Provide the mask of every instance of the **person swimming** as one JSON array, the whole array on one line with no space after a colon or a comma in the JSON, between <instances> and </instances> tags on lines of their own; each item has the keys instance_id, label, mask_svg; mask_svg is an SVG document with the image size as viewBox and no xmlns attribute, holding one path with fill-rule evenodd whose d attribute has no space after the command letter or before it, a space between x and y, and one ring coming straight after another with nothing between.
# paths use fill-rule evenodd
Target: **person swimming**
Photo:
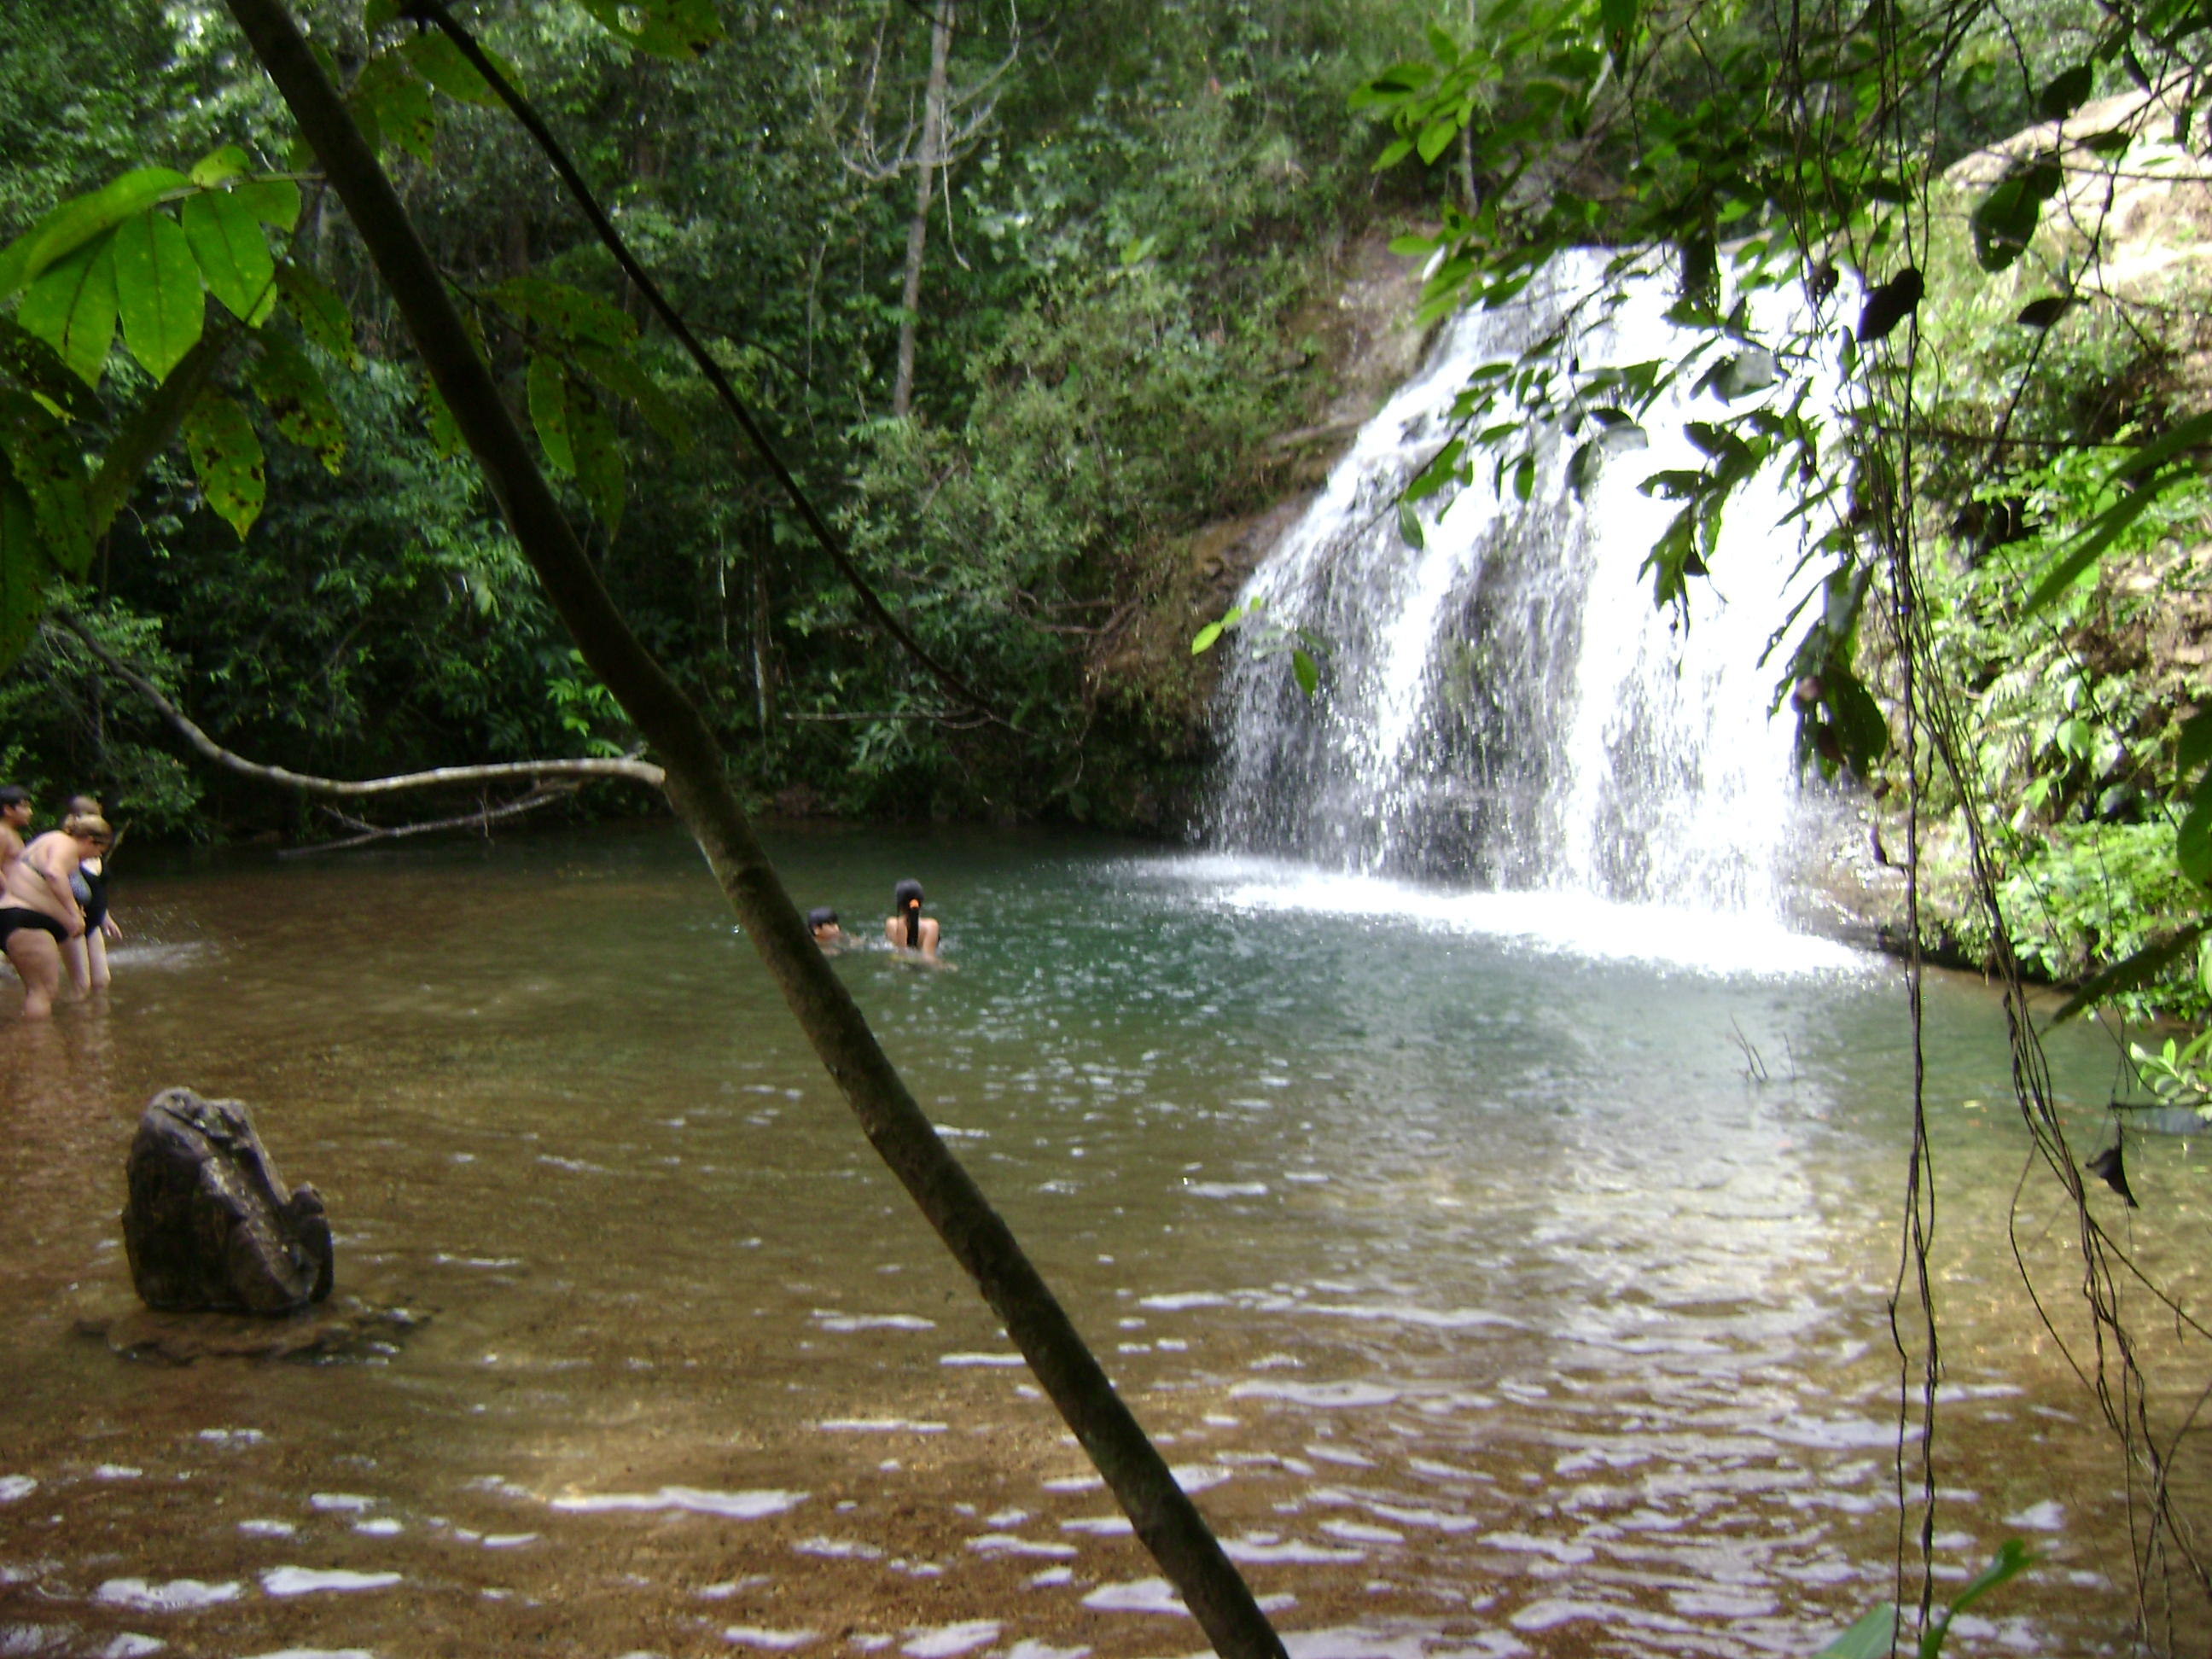
<instances>
[{"instance_id":1,"label":"person swimming","mask_svg":"<svg viewBox=\"0 0 2212 1659\"><path fill-rule=\"evenodd\" d=\"M817 907L805 914L806 926L817 943L827 955L840 954L856 942L842 929L836 909L827 907Z\"/></svg>"},{"instance_id":2,"label":"person swimming","mask_svg":"<svg viewBox=\"0 0 2212 1659\"><path fill-rule=\"evenodd\" d=\"M884 933L887 941L896 949L933 963L939 963L940 927L936 919L921 915L924 896L921 884L913 879L900 880L894 890L894 914L885 921Z\"/></svg>"}]
</instances>

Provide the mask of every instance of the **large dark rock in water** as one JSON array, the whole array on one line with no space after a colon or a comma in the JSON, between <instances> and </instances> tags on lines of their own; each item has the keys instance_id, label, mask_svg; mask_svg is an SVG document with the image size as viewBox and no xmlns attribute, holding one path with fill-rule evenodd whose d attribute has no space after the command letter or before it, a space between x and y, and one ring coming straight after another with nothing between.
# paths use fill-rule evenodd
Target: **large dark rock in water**
<instances>
[{"instance_id":1,"label":"large dark rock in water","mask_svg":"<svg viewBox=\"0 0 2212 1659\"><path fill-rule=\"evenodd\" d=\"M243 1103L204 1100L187 1089L171 1089L153 1097L143 1115L128 1158L129 1201L121 1219L137 1293L153 1309L173 1311L217 1310L276 1316L325 1298L332 1285L332 1244L323 1202L313 1187L301 1186L289 1196Z\"/></svg>"}]
</instances>

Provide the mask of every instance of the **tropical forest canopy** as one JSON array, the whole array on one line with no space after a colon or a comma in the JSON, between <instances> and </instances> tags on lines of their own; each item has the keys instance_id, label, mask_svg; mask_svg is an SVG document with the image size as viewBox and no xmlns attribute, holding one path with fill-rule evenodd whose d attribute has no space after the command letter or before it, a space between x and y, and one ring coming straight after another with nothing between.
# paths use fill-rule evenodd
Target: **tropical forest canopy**
<instances>
[{"instance_id":1,"label":"tropical forest canopy","mask_svg":"<svg viewBox=\"0 0 2212 1659\"><path fill-rule=\"evenodd\" d=\"M1888 848L1926 855L1926 943L1985 963L2009 929L2029 970L2066 979L2134 962L2132 996L2185 1012L2204 1006L2195 922L2212 854L2191 808L2206 749L2186 722L2206 687L2188 620L2202 600L2203 277L2185 203L2155 232L2172 256L2120 264L2122 189L2198 170L2206 17L2186 6L1686 4L1214 0L1026 11L981 0L836 4L483 5L464 17L532 102L920 650L976 694L966 701L883 628L523 130L443 39L377 1L295 8L382 160L623 610L714 723L747 791L861 815L983 816L1171 828L1205 768L1209 657L1184 648L1234 592L1192 580L1204 530L1310 485L1310 434L1359 370L1334 318L1346 281L1385 240L1428 270L1424 316L1515 300L1554 250L1595 244L1671 290L1694 346L1665 363L1585 367L1576 333L1606 302L1468 388L1455 437L1412 495L1485 481L1525 494L1547 454L1580 481L1627 445L1665 387L1693 381L1712 412L1692 433L1711 465L1654 482L1680 507L1646 574L1662 607L1700 581L1738 485L1763 465L1794 468L1820 598L1775 646L1776 717L1796 722L1808 770L1871 784ZM19 493L9 533L46 563L0 591L14 664L0 684L0 773L51 795L88 786L144 831L204 839L312 827L307 805L204 769L85 643L137 666L221 744L261 761L337 776L630 750L634 736L560 629L292 120L221 6L5 0L0 198ZM81 537L37 517L32 453L61 430L112 499ZM167 169L56 258L31 258L58 210L149 168ZM180 364L206 377L166 427L143 418ZM1801 296L1795 323L1755 327L1743 301L1763 289ZM144 470L96 466L154 433ZM1297 668L1328 696L1326 641Z\"/></svg>"}]
</instances>

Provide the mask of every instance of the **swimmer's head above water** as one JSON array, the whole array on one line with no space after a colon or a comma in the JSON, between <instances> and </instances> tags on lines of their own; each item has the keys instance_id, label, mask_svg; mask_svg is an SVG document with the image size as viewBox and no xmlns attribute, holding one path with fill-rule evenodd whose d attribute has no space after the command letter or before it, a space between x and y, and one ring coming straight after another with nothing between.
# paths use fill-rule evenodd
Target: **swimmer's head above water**
<instances>
[{"instance_id":1,"label":"swimmer's head above water","mask_svg":"<svg viewBox=\"0 0 2212 1659\"><path fill-rule=\"evenodd\" d=\"M894 915L903 925L906 945L909 949L919 949L921 945L921 915L924 899L923 889L916 880L906 879L896 884L894 892Z\"/></svg>"},{"instance_id":2,"label":"swimmer's head above water","mask_svg":"<svg viewBox=\"0 0 2212 1659\"><path fill-rule=\"evenodd\" d=\"M827 949L841 945L846 942L836 910L829 907L817 907L806 913L805 921L807 927L817 944Z\"/></svg>"}]
</instances>

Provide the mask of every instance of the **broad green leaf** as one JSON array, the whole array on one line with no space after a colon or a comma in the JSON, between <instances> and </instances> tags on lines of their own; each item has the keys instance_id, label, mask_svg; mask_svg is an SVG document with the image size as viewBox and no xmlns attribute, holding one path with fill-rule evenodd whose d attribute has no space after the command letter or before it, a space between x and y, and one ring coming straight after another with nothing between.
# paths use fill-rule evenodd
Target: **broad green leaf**
<instances>
[{"instance_id":1,"label":"broad green leaf","mask_svg":"<svg viewBox=\"0 0 2212 1659\"><path fill-rule=\"evenodd\" d=\"M1918 1645L1918 1659L1937 1659L1955 1617L1982 1597L2025 1571L2034 1560L2019 1538L2007 1539L1988 1566L1970 1583L1939 1616L1931 1620Z\"/></svg>"},{"instance_id":2,"label":"broad green leaf","mask_svg":"<svg viewBox=\"0 0 2212 1659\"><path fill-rule=\"evenodd\" d=\"M617 348L626 345L635 337L636 326L627 315L605 301L568 285L536 277L515 277L490 289L487 296L509 313L562 342Z\"/></svg>"},{"instance_id":3,"label":"broad green leaf","mask_svg":"<svg viewBox=\"0 0 2212 1659\"><path fill-rule=\"evenodd\" d=\"M697 439L696 430L642 368L623 352L583 346L575 349L578 361L607 389L630 400L650 427L679 453L687 453Z\"/></svg>"},{"instance_id":4,"label":"broad green leaf","mask_svg":"<svg viewBox=\"0 0 2212 1659\"><path fill-rule=\"evenodd\" d=\"M547 462L557 473L573 474L576 468L570 434L567 376L559 361L542 355L533 355L529 362L526 381L527 404Z\"/></svg>"},{"instance_id":5,"label":"broad green leaf","mask_svg":"<svg viewBox=\"0 0 2212 1659\"><path fill-rule=\"evenodd\" d=\"M2212 887L2212 799L2205 799L2208 792L2201 791L2183 821L2177 836L2176 861L2184 874L2201 886Z\"/></svg>"},{"instance_id":6,"label":"broad green leaf","mask_svg":"<svg viewBox=\"0 0 2212 1659\"><path fill-rule=\"evenodd\" d=\"M49 343L23 329L12 319L0 318L0 370L72 417L87 420L98 418L101 412L100 404Z\"/></svg>"},{"instance_id":7,"label":"broad green leaf","mask_svg":"<svg viewBox=\"0 0 2212 1659\"><path fill-rule=\"evenodd\" d=\"M356 79L349 100L357 112L365 108L372 112L378 139L390 143L427 164L431 159L437 114L428 87L413 73L403 52L394 49L374 58Z\"/></svg>"},{"instance_id":8,"label":"broad green leaf","mask_svg":"<svg viewBox=\"0 0 2212 1659\"><path fill-rule=\"evenodd\" d=\"M262 337L259 356L249 374L253 389L280 432L288 441L315 452L329 472L338 473L347 443L344 428L321 375L305 351L287 333L271 329Z\"/></svg>"},{"instance_id":9,"label":"broad green leaf","mask_svg":"<svg viewBox=\"0 0 2212 1659\"><path fill-rule=\"evenodd\" d=\"M1310 699L1316 694L1319 679L1318 667L1313 657L1304 649L1294 647L1291 653L1294 679L1303 693Z\"/></svg>"},{"instance_id":10,"label":"broad green leaf","mask_svg":"<svg viewBox=\"0 0 2212 1659\"><path fill-rule=\"evenodd\" d=\"M2212 760L2212 706L2198 711L2185 722L2177 738L2176 752L2177 775L2185 781Z\"/></svg>"},{"instance_id":11,"label":"broad green leaf","mask_svg":"<svg viewBox=\"0 0 2212 1659\"><path fill-rule=\"evenodd\" d=\"M636 4L629 0L581 0L584 9L618 39L648 53L681 59L689 58L723 38L722 27L711 0L643 0Z\"/></svg>"},{"instance_id":12,"label":"broad green leaf","mask_svg":"<svg viewBox=\"0 0 2212 1659\"><path fill-rule=\"evenodd\" d=\"M110 350L118 319L112 240L105 240L76 252L47 270L29 289L18 307L16 320L23 329L51 347L70 369L88 386L97 387Z\"/></svg>"},{"instance_id":13,"label":"broad green leaf","mask_svg":"<svg viewBox=\"0 0 2212 1659\"><path fill-rule=\"evenodd\" d=\"M434 381L426 372L422 383L423 408L429 434L435 448L441 456L450 457L458 454L463 447L464 441L457 422Z\"/></svg>"},{"instance_id":14,"label":"broad green leaf","mask_svg":"<svg viewBox=\"0 0 2212 1659\"><path fill-rule=\"evenodd\" d=\"M46 606L46 597L53 573L29 497L10 473L3 460L0 460L0 672L5 672L29 642Z\"/></svg>"},{"instance_id":15,"label":"broad green leaf","mask_svg":"<svg viewBox=\"0 0 2212 1659\"><path fill-rule=\"evenodd\" d=\"M167 167L148 167L125 173L98 191L61 205L0 254L0 299L35 281L48 267L167 194L189 189L190 180Z\"/></svg>"},{"instance_id":16,"label":"broad green leaf","mask_svg":"<svg viewBox=\"0 0 2212 1659\"><path fill-rule=\"evenodd\" d=\"M1532 455L1525 455L1519 459L1514 470L1513 489L1518 500L1525 503L1531 499L1536 465Z\"/></svg>"},{"instance_id":17,"label":"broad green leaf","mask_svg":"<svg viewBox=\"0 0 2212 1659\"><path fill-rule=\"evenodd\" d=\"M1190 650L1194 656L1204 653L1218 642L1224 631L1224 623L1217 621L1200 629L1192 640Z\"/></svg>"},{"instance_id":18,"label":"broad green leaf","mask_svg":"<svg viewBox=\"0 0 2212 1659\"><path fill-rule=\"evenodd\" d=\"M2051 155L2039 155L2031 159L2014 161L2004 176L1988 192L1970 215L1970 228L1977 260L1985 270L1994 273L2006 270L2020 257L2033 237L2044 204L2060 189L2064 177L2057 161Z\"/></svg>"},{"instance_id":19,"label":"broad green leaf","mask_svg":"<svg viewBox=\"0 0 2212 1659\"><path fill-rule=\"evenodd\" d=\"M27 494L50 562L71 577L81 575L89 566L94 549L82 453L61 422L28 393L0 388L0 453L4 453L16 483Z\"/></svg>"},{"instance_id":20,"label":"broad green leaf","mask_svg":"<svg viewBox=\"0 0 2212 1659\"><path fill-rule=\"evenodd\" d=\"M261 445L245 411L229 397L211 388L197 401L184 421L184 436L207 504L231 526L242 541L261 510L265 498L264 458Z\"/></svg>"},{"instance_id":21,"label":"broad green leaf","mask_svg":"<svg viewBox=\"0 0 2212 1659\"><path fill-rule=\"evenodd\" d=\"M166 213L148 210L118 227L112 241L117 304L125 348L157 381L163 379L199 338L204 325L205 302L200 270L184 233Z\"/></svg>"},{"instance_id":22,"label":"broad green leaf","mask_svg":"<svg viewBox=\"0 0 2212 1659\"><path fill-rule=\"evenodd\" d=\"M1425 545L1425 533L1415 508L1411 501L1401 499L1398 504L1397 515L1400 532L1402 538L1411 546L1418 550Z\"/></svg>"},{"instance_id":23,"label":"broad green leaf","mask_svg":"<svg viewBox=\"0 0 2212 1659\"><path fill-rule=\"evenodd\" d=\"M1897 1609L1893 1604L1883 1601L1872 1608L1844 1633L1818 1652L1814 1659L1888 1659L1897 1624Z\"/></svg>"},{"instance_id":24,"label":"broad green leaf","mask_svg":"<svg viewBox=\"0 0 2212 1659\"><path fill-rule=\"evenodd\" d=\"M2023 619L2036 614L2067 591L2120 535L2151 506L2165 485L2154 483L2133 491L2094 519L2079 540L2058 556L2030 595L2021 613Z\"/></svg>"},{"instance_id":25,"label":"broad green leaf","mask_svg":"<svg viewBox=\"0 0 2212 1659\"><path fill-rule=\"evenodd\" d=\"M2060 121L2073 114L2088 98L2094 82L2094 64L2084 62L2057 76L2048 83L2039 99L2038 112L2044 121Z\"/></svg>"},{"instance_id":26,"label":"broad green leaf","mask_svg":"<svg viewBox=\"0 0 2212 1659\"><path fill-rule=\"evenodd\" d=\"M1566 471L1566 482L1579 500L1585 498L1589 486L1595 481L1598 462L1601 457L1601 439L1591 439L1582 443L1571 455Z\"/></svg>"},{"instance_id":27,"label":"broad green leaf","mask_svg":"<svg viewBox=\"0 0 2212 1659\"><path fill-rule=\"evenodd\" d=\"M363 363L355 343L350 319L342 302L312 272L287 260L276 264L278 290L309 342L356 370Z\"/></svg>"},{"instance_id":28,"label":"broad green leaf","mask_svg":"<svg viewBox=\"0 0 2212 1659\"><path fill-rule=\"evenodd\" d=\"M402 49L415 70L435 89L459 101L495 106L501 100L491 85L449 38L434 28L414 36ZM514 67L479 42L479 48L509 86L519 85L519 76Z\"/></svg>"},{"instance_id":29,"label":"broad green leaf","mask_svg":"<svg viewBox=\"0 0 2212 1659\"><path fill-rule=\"evenodd\" d=\"M248 207L227 192L213 191L187 198L181 210L184 233L209 291L238 319L257 327L266 318L275 303L275 269L260 223Z\"/></svg>"},{"instance_id":30,"label":"broad green leaf","mask_svg":"<svg viewBox=\"0 0 2212 1659\"><path fill-rule=\"evenodd\" d=\"M193 166L189 173L190 182L205 189L240 176L249 171L250 161L244 150L236 145L225 145L210 153Z\"/></svg>"},{"instance_id":31,"label":"broad green leaf","mask_svg":"<svg viewBox=\"0 0 2212 1659\"><path fill-rule=\"evenodd\" d=\"M1448 114L1431 121L1419 133L1415 148L1424 164L1433 164L1459 133L1460 124L1455 114Z\"/></svg>"},{"instance_id":32,"label":"broad green leaf","mask_svg":"<svg viewBox=\"0 0 2212 1659\"><path fill-rule=\"evenodd\" d=\"M2063 295L2046 295L2027 303L2017 314L2014 320L2018 325L2038 330L2047 329L2057 322L2072 305L2071 298Z\"/></svg>"},{"instance_id":33,"label":"broad green leaf","mask_svg":"<svg viewBox=\"0 0 2212 1659\"><path fill-rule=\"evenodd\" d=\"M301 204L298 185L289 179L243 179L232 186L229 194L260 222L289 234L296 224Z\"/></svg>"},{"instance_id":34,"label":"broad green leaf","mask_svg":"<svg viewBox=\"0 0 2212 1659\"><path fill-rule=\"evenodd\" d=\"M615 428L604 409L585 387L570 380L566 386L565 401L570 436L579 482L592 509L611 538L618 530L624 506L624 462Z\"/></svg>"}]
</instances>

